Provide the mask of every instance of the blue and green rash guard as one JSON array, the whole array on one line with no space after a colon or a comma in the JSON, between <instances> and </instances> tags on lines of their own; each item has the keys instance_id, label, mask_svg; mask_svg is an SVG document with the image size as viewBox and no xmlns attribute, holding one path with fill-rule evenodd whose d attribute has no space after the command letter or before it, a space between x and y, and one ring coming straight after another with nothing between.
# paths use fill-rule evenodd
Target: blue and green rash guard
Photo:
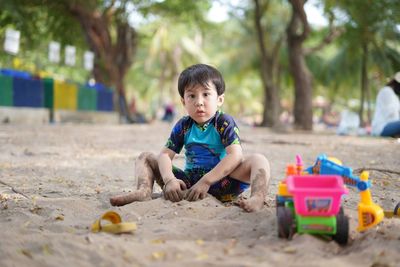
<instances>
[{"instance_id":1,"label":"blue and green rash guard","mask_svg":"<svg viewBox=\"0 0 400 267\"><path fill-rule=\"evenodd\" d=\"M178 154L179 154L184 146L186 151L185 154L186 162L185 171L200 170L208 171L215 167L226 155L226 147L232 144L240 144L239 130L234 120L231 116L220 111L217 111L215 115L206 123L202 126L200 126L192 119L188 115L178 121L172 130L171 134L165 146Z\"/></svg>"}]
</instances>

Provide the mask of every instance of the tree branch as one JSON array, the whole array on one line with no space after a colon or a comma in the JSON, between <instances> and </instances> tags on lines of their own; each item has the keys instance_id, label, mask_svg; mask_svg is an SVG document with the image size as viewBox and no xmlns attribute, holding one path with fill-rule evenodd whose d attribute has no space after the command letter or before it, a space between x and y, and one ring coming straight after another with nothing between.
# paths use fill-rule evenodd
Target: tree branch
<instances>
[{"instance_id":1,"label":"tree branch","mask_svg":"<svg viewBox=\"0 0 400 267\"><path fill-rule=\"evenodd\" d=\"M329 44L342 34L344 31L344 29L342 28L336 28L331 24L330 23L329 32L319 44L311 48L306 48L304 49L304 53L306 56L318 51L325 47L325 46Z\"/></svg>"},{"instance_id":2,"label":"tree branch","mask_svg":"<svg viewBox=\"0 0 400 267\"><path fill-rule=\"evenodd\" d=\"M377 171L382 172L391 173L395 174L400 175L400 171L396 171L392 170L379 168L369 167L364 167L356 169L353 171L356 173L361 173L363 171L369 170L373 171Z\"/></svg>"},{"instance_id":3,"label":"tree branch","mask_svg":"<svg viewBox=\"0 0 400 267\"><path fill-rule=\"evenodd\" d=\"M284 33L282 34L281 34L279 38L275 44L274 45L272 51L272 55L275 55L272 58L272 64L274 67L276 63L279 59L279 58L278 54L280 50L284 40L286 36Z\"/></svg>"},{"instance_id":4,"label":"tree branch","mask_svg":"<svg viewBox=\"0 0 400 267\"><path fill-rule=\"evenodd\" d=\"M254 19L254 23L255 23L258 40L258 42L261 54L262 60L263 62L268 61L268 55L266 49L264 36L264 32L261 23L262 16L260 2L259 4L259 0L254 0L255 9L254 10L255 14Z\"/></svg>"},{"instance_id":5,"label":"tree branch","mask_svg":"<svg viewBox=\"0 0 400 267\"><path fill-rule=\"evenodd\" d=\"M12 191L25 197L25 198L30 199L28 196L19 190L15 188L7 183L1 180L0 179L0 183L11 188Z\"/></svg>"},{"instance_id":6,"label":"tree branch","mask_svg":"<svg viewBox=\"0 0 400 267\"><path fill-rule=\"evenodd\" d=\"M111 0L109 5L104 9L103 13L103 17L107 18L108 22L110 19L114 14L116 9L115 10L114 5L116 1L115 0Z\"/></svg>"},{"instance_id":7,"label":"tree branch","mask_svg":"<svg viewBox=\"0 0 400 267\"><path fill-rule=\"evenodd\" d=\"M311 30L307 19L307 16L304 9L305 0L290 0L293 10L292 20L291 25L293 22L292 33L296 34L295 33L296 29L293 29L295 24L295 19L299 19L303 27L301 34L297 34L297 38L302 39L300 40L305 40L309 34Z\"/></svg>"}]
</instances>

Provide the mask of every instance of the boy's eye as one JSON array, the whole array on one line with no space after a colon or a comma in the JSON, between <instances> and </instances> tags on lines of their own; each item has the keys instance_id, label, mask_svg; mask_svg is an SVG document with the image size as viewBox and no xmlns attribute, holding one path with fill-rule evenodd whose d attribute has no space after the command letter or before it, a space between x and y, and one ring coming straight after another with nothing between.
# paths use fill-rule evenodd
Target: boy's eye
<instances>
[{"instance_id":1,"label":"boy's eye","mask_svg":"<svg viewBox=\"0 0 400 267\"><path fill-rule=\"evenodd\" d=\"M193 94L189 94L188 97L191 98L195 98L195 95Z\"/></svg>"},{"instance_id":2,"label":"boy's eye","mask_svg":"<svg viewBox=\"0 0 400 267\"><path fill-rule=\"evenodd\" d=\"M206 92L208 93L204 93L203 96L205 96L205 97L210 95L210 93Z\"/></svg>"}]
</instances>

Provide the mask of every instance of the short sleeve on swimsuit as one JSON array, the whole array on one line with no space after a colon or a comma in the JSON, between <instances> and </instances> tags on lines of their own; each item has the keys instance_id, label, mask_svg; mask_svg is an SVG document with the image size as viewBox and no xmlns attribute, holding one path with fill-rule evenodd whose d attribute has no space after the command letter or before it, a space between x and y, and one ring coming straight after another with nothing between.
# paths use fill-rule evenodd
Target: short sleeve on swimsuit
<instances>
[{"instance_id":1,"label":"short sleeve on swimsuit","mask_svg":"<svg viewBox=\"0 0 400 267\"><path fill-rule=\"evenodd\" d=\"M217 131L220 135L223 146L226 147L233 144L240 144L239 130L232 116L228 115L229 114L220 113L216 121L216 127Z\"/></svg>"},{"instance_id":2,"label":"short sleeve on swimsuit","mask_svg":"<svg viewBox=\"0 0 400 267\"><path fill-rule=\"evenodd\" d=\"M184 143L184 138L185 134L189 128L190 121L188 116L186 116L179 120L175 125L172 130L167 142L165 146L166 147L172 150L176 153L179 154L183 147Z\"/></svg>"}]
</instances>

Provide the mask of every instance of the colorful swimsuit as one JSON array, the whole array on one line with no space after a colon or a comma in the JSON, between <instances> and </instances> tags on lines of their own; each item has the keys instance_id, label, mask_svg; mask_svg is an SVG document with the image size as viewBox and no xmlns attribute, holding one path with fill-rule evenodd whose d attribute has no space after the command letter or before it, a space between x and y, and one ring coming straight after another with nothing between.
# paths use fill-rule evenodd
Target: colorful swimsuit
<instances>
[{"instance_id":1,"label":"colorful swimsuit","mask_svg":"<svg viewBox=\"0 0 400 267\"><path fill-rule=\"evenodd\" d=\"M184 171L176 167L173 167L173 172L176 178L184 181L188 189L219 163L222 158L226 156L226 147L232 144L240 144L239 131L235 122L231 116L218 111L207 123L202 126L197 125L194 120L187 115L178 121L172 130L170 137L167 142L166 147L179 154L183 147L185 147L186 166ZM246 189L250 185L227 176L212 185L208 192L221 201L230 201L234 199Z\"/></svg>"}]
</instances>

